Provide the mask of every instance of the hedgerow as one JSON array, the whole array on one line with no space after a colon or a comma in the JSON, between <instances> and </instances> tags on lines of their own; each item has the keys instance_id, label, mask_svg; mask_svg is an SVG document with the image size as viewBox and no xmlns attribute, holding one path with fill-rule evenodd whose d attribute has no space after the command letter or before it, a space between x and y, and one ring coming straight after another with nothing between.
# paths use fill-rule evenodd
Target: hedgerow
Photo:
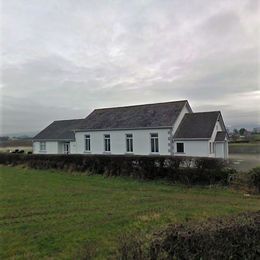
<instances>
[{"instance_id":1,"label":"hedgerow","mask_svg":"<svg viewBox=\"0 0 260 260\"><path fill-rule=\"evenodd\" d=\"M146 239L142 235L134 234L125 234L119 238L119 245L116 258L119 259L151 260L162 259L258 259L260 255L259 240L260 242L260 211L257 212L240 214L229 217L210 219L206 221L197 223L192 222L183 224L174 224L156 232Z\"/></svg>"},{"instance_id":2,"label":"hedgerow","mask_svg":"<svg viewBox=\"0 0 260 260\"><path fill-rule=\"evenodd\" d=\"M165 178L173 182L178 182L188 184L227 184L230 171L225 168L225 163L222 159L208 158L174 157L172 156L139 156L105 155L50 155L16 154L0 154L0 164L13 165L23 164L31 168L38 169L53 169L70 171L85 172L99 174L103 174L109 176L127 176L142 179L151 179Z\"/></svg>"}]
</instances>

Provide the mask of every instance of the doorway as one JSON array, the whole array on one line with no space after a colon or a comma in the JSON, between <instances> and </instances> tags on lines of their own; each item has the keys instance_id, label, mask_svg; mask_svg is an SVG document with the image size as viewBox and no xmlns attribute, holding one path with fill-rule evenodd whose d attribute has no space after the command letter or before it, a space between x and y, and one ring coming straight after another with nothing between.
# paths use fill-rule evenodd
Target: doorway
<instances>
[{"instance_id":1,"label":"doorway","mask_svg":"<svg viewBox=\"0 0 260 260\"><path fill-rule=\"evenodd\" d=\"M64 154L69 154L70 152L70 144L71 143L67 142L65 143L64 144Z\"/></svg>"}]
</instances>

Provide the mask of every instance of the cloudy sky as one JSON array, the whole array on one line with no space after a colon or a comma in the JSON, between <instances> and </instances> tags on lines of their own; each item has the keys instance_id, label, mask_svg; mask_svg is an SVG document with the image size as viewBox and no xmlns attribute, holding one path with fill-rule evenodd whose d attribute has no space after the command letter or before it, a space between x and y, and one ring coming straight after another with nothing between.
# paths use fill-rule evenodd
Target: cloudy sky
<instances>
[{"instance_id":1,"label":"cloudy sky","mask_svg":"<svg viewBox=\"0 0 260 260\"><path fill-rule=\"evenodd\" d=\"M259 1L233 0L213 1L205 0L147 0L125 1L55 0L10 0L1 2L1 83L0 88L1 134L34 131L40 130L54 120L85 117L93 108L157 102L184 99L188 99L194 111L213 110L221 110L228 127L245 126L249 127L259 125L260 97L259 76Z\"/></svg>"}]
</instances>

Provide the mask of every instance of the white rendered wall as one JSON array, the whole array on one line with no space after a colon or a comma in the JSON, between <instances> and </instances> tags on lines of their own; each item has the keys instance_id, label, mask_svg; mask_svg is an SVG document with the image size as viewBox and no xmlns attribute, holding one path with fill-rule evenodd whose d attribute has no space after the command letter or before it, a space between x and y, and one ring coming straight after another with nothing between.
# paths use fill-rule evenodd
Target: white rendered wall
<instances>
[{"instance_id":1,"label":"white rendered wall","mask_svg":"<svg viewBox=\"0 0 260 260\"><path fill-rule=\"evenodd\" d=\"M76 142L74 141L69 141L71 142L65 141L62 141L58 142L58 154L65 154L64 145L67 143L69 143L70 148L69 149L69 153L74 154L78 153L77 152Z\"/></svg>"},{"instance_id":2,"label":"white rendered wall","mask_svg":"<svg viewBox=\"0 0 260 260\"><path fill-rule=\"evenodd\" d=\"M225 129L223 129L219 121L217 121L214 128L211 139L209 140L212 142L216 141L215 140L216 135L218 131L225 131Z\"/></svg>"},{"instance_id":3,"label":"white rendered wall","mask_svg":"<svg viewBox=\"0 0 260 260\"><path fill-rule=\"evenodd\" d=\"M209 141L213 143L214 143L215 147L215 153L210 154L211 158L212 157L227 159L228 157L228 143L226 139L225 142L214 142L218 131L225 131L225 130L222 126L219 121L217 121L214 128L211 139Z\"/></svg>"},{"instance_id":4,"label":"white rendered wall","mask_svg":"<svg viewBox=\"0 0 260 260\"><path fill-rule=\"evenodd\" d=\"M209 144L208 140L193 140L195 141L189 140L177 140L179 141L174 141L174 155L177 156L185 156L204 157L208 157L209 155ZM177 153L177 142L184 143L184 153Z\"/></svg>"},{"instance_id":5,"label":"white rendered wall","mask_svg":"<svg viewBox=\"0 0 260 260\"><path fill-rule=\"evenodd\" d=\"M70 142L70 153L72 154L76 154L77 152L77 146L76 141L74 142Z\"/></svg>"},{"instance_id":6,"label":"white rendered wall","mask_svg":"<svg viewBox=\"0 0 260 260\"><path fill-rule=\"evenodd\" d=\"M169 142L168 138L170 129L156 129L152 130L128 130L100 131L80 132L76 132L75 136L77 147L77 153L80 154L89 153L85 151L85 134L90 135L91 149L91 154L104 154L104 134L110 134L111 146L111 154L126 154L126 134L133 134L133 154L138 155L151 155L151 150L150 133L158 133L159 141L159 153L157 154L164 155L170 155L169 148Z\"/></svg>"},{"instance_id":7,"label":"white rendered wall","mask_svg":"<svg viewBox=\"0 0 260 260\"><path fill-rule=\"evenodd\" d=\"M186 113L190 113L190 111L187 104L185 104L185 105L180 113L178 117L173 125L170 136L169 151L172 156L174 153L174 142L173 137L181 122L183 118Z\"/></svg>"},{"instance_id":8,"label":"white rendered wall","mask_svg":"<svg viewBox=\"0 0 260 260\"><path fill-rule=\"evenodd\" d=\"M33 153L36 154L57 154L58 152L58 142L56 141L48 141L44 142L46 143L46 151L40 151L40 142L33 142Z\"/></svg>"},{"instance_id":9,"label":"white rendered wall","mask_svg":"<svg viewBox=\"0 0 260 260\"><path fill-rule=\"evenodd\" d=\"M216 149L215 147L216 151L216 157L219 158L224 158L225 151L224 148L225 150L224 142L216 142L215 145Z\"/></svg>"},{"instance_id":10,"label":"white rendered wall","mask_svg":"<svg viewBox=\"0 0 260 260\"><path fill-rule=\"evenodd\" d=\"M64 143L62 142L58 142L58 154L63 154L64 152Z\"/></svg>"},{"instance_id":11,"label":"white rendered wall","mask_svg":"<svg viewBox=\"0 0 260 260\"><path fill-rule=\"evenodd\" d=\"M216 147L216 158L219 158L228 159L228 142L227 140L223 142L217 142L215 143Z\"/></svg>"}]
</instances>

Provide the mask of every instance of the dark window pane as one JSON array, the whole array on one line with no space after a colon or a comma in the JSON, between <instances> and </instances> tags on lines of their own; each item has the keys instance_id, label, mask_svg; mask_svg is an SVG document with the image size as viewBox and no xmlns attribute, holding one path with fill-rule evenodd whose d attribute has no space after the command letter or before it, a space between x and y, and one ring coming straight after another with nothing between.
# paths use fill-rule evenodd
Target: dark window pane
<instances>
[{"instance_id":1,"label":"dark window pane","mask_svg":"<svg viewBox=\"0 0 260 260\"><path fill-rule=\"evenodd\" d=\"M152 137L151 142L151 152L154 152L154 139Z\"/></svg>"},{"instance_id":2,"label":"dark window pane","mask_svg":"<svg viewBox=\"0 0 260 260\"><path fill-rule=\"evenodd\" d=\"M177 152L179 153L183 153L184 151L184 143L177 143Z\"/></svg>"},{"instance_id":3,"label":"dark window pane","mask_svg":"<svg viewBox=\"0 0 260 260\"><path fill-rule=\"evenodd\" d=\"M159 148L158 139L157 137L155 140L155 152L159 152Z\"/></svg>"}]
</instances>

